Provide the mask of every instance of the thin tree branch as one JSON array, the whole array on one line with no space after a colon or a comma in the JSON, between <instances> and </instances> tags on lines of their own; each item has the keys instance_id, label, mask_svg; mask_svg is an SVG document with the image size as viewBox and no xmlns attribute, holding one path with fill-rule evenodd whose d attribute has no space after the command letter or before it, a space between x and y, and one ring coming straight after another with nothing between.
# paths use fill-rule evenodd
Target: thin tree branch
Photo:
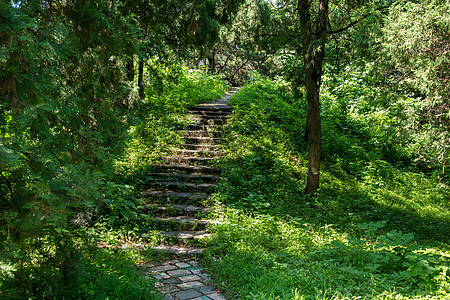
<instances>
[{"instance_id":1,"label":"thin tree branch","mask_svg":"<svg viewBox=\"0 0 450 300\"><path fill-rule=\"evenodd\" d=\"M256 38L265 37L287 37L291 38L293 37L297 38L301 37L301 35L297 35L289 34L291 35L281 34L274 34L267 33L263 34L254 35L252 36Z\"/></svg>"},{"instance_id":2,"label":"thin tree branch","mask_svg":"<svg viewBox=\"0 0 450 300\"><path fill-rule=\"evenodd\" d=\"M289 3L289 1L287 1L284 3L281 1L279 1L283 3L283 6L281 7L276 7L272 1L271 3L272 7L276 9L282 9L286 7Z\"/></svg>"},{"instance_id":3,"label":"thin tree branch","mask_svg":"<svg viewBox=\"0 0 450 300\"><path fill-rule=\"evenodd\" d=\"M230 84L233 81L234 77L237 73L240 70L249 62L248 58L243 64L234 71L230 79L229 80Z\"/></svg>"},{"instance_id":4,"label":"thin tree branch","mask_svg":"<svg viewBox=\"0 0 450 300\"><path fill-rule=\"evenodd\" d=\"M220 68L218 72L218 74L220 74L227 64L229 60L233 53L231 50L230 52L224 63Z\"/></svg>"},{"instance_id":5,"label":"thin tree branch","mask_svg":"<svg viewBox=\"0 0 450 300\"><path fill-rule=\"evenodd\" d=\"M359 23L368 17L372 15L377 11L384 9L389 8L389 6L383 6L376 9L376 10L369 13L363 16L358 19L351 22L346 26L342 28L336 30L332 30L328 31L328 34L336 34L344 31L350 28Z\"/></svg>"}]
</instances>

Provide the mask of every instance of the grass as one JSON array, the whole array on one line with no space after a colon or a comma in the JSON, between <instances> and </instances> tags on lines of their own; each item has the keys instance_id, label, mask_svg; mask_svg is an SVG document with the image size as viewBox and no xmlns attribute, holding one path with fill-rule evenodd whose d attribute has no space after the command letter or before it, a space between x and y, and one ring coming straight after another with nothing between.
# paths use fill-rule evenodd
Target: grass
<instances>
[{"instance_id":1,"label":"grass","mask_svg":"<svg viewBox=\"0 0 450 300\"><path fill-rule=\"evenodd\" d=\"M244 87L232 100L234 114L228 125L229 136L228 155L223 162L224 175L215 201L227 206L217 212L225 221L214 234L209 267L219 284L239 299L445 299L450 297L448 274L450 241L448 231L450 223L448 186L439 182L435 172L424 172L422 167L412 163L392 163L384 148L396 146L386 144L387 138L371 128L371 123L363 124L358 116L343 113L335 108L343 106L331 94L323 96L323 141L324 147L320 190L313 198L303 193L307 169L306 144L302 138L306 113L304 104L291 98L287 88L281 84L261 80Z\"/></svg>"},{"instance_id":2,"label":"grass","mask_svg":"<svg viewBox=\"0 0 450 300\"><path fill-rule=\"evenodd\" d=\"M236 299L446 299L450 297L450 286L448 278L450 241L449 188L434 168L414 162L414 145L396 139L393 121L389 117L389 110L371 106L368 100L369 91L360 90L366 101L356 101L348 91L339 90L346 98L337 97L331 88L325 88L322 97L323 143L320 191L313 197L304 194L307 165L307 145L303 139L306 111L305 103L292 98L288 85L258 79L238 92L232 99L234 112L227 126L228 142L224 147L228 154L220 163L223 173L218 192L212 200L219 205L213 214L224 221L213 230L206 261L218 284ZM21 295L44 298L80 297L92 299L155 298L153 284L136 265L162 258L151 251L91 247L98 244L143 243L153 245L159 242L151 212L142 210L139 192L145 185L154 162L180 140L177 131L189 124L185 114L190 106L220 97L226 88L224 84L201 73L191 73L179 70L183 75L172 89L164 91L149 90L147 102L141 109L140 122L131 128L127 155L116 163L117 177L107 183L100 204L100 215L92 226L73 234L75 260L59 259L57 253L64 248L62 242L54 241L46 244L41 240L33 241L50 251L18 260L26 263L20 267L16 262L21 249L12 249L0 263L0 297L22 299ZM72 285L63 282L63 261L76 262L77 275ZM20 282L16 278L28 278Z\"/></svg>"}]
</instances>

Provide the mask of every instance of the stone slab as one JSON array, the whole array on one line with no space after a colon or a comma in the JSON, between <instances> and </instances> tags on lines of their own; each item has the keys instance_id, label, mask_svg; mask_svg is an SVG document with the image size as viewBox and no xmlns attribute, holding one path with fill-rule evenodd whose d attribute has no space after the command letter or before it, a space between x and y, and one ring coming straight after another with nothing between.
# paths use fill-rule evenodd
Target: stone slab
<instances>
[{"instance_id":1,"label":"stone slab","mask_svg":"<svg viewBox=\"0 0 450 300\"><path fill-rule=\"evenodd\" d=\"M174 264L179 268L187 268L191 267L191 265L187 263L181 262L179 263Z\"/></svg>"},{"instance_id":2,"label":"stone slab","mask_svg":"<svg viewBox=\"0 0 450 300\"><path fill-rule=\"evenodd\" d=\"M204 284L202 282L198 281L191 281L193 282L189 282L176 285L181 289L185 289L198 288L204 286Z\"/></svg>"},{"instance_id":3,"label":"stone slab","mask_svg":"<svg viewBox=\"0 0 450 300\"><path fill-rule=\"evenodd\" d=\"M190 290L187 290L179 292L176 293L175 296L176 297L181 300L186 300L191 299L202 296L199 292L193 289L188 289Z\"/></svg>"},{"instance_id":4,"label":"stone slab","mask_svg":"<svg viewBox=\"0 0 450 300\"><path fill-rule=\"evenodd\" d=\"M176 269L178 270L168 271L167 273L168 275L178 277L192 275L192 272L190 270L184 269Z\"/></svg>"},{"instance_id":5,"label":"stone slab","mask_svg":"<svg viewBox=\"0 0 450 300\"><path fill-rule=\"evenodd\" d=\"M191 276L187 276L179 277L179 279L183 282L198 281L202 279L199 276L195 275L189 275Z\"/></svg>"},{"instance_id":6,"label":"stone slab","mask_svg":"<svg viewBox=\"0 0 450 300\"><path fill-rule=\"evenodd\" d=\"M222 295L218 293L216 293L208 295L209 298L213 300L226 300L226 298Z\"/></svg>"},{"instance_id":7,"label":"stone slab","mask_svg":"<svg viewBox=\"0 0 450 300\"><path fill-rule=\"evenodd\" d=\"M150 269L152 271L157 272L161 272L173 270L177 269L178 268L174 265L169 265L171 264L167 265L157 266Z\"/></svg>"}]
</instances>

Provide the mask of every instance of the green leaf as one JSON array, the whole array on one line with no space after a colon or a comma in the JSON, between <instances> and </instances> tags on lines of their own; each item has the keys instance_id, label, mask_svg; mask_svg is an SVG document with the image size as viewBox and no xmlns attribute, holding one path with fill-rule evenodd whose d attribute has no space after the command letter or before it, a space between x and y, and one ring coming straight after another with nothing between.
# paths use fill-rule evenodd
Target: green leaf
<instances>
[{"instance_id":1,"label":"green leaf","mask_svg":"<svg viewBox=\"0 0 450 300\"><path fill-rule=\"evenodd\" d=\"M389 246L394 247L401 246L405 244L406 244L406 242L402 240L398 239L391 241L387 244L389 244Z\"/></svg>"},{"instance_id":2,"label":"green leaf","mask_svg":"<svg viewBox=\"0 0 450 300\"><path fill-rule=\"evenodd\" d=\"M384 235L379 235L378 237L377 235L377 240L383 241L387 241L388 240L386 236Z\"/></svg>"},{"instance_id":3,"label":"green leaf","mask_svg":"<svg viewBox=\"0 0 450 300\"><path fill-rule=\"evenodd\" d=\"M380 242L375 245L375 249L377 249L385 247L385 244L381 242Z\"/></svg>"},{"instance_id":4,"label":"green leaf","mask_svg":"<svg viewBox=\"0 0 450 300\"><path fill-rule=\"evenodd\" d=\"M126 206L134 208L136 206L133 202L127 201L124 202L124 203Z\"/></svg>"},{"instance_id":5,"label":"green leaf","mask_svg":"<svg viewBox=\"0 0 450 300\"><path fill-rule=\"evenodd\" d=\"M406 241L410 241L414 239L414 234L412 233L406 233L408 234L404 234L403 237Z\"/></svg>"},{"instance_id":6,"label":"green leaf","mask_svg":"<svg viewBox=\"0 0 450 300\"><path fill-rule=\"evenodd\" d=\"M121 210L120 212L122 216L126 219L129 219L130 215L128 211L124 210Z\"/></svg>"}]
</instances>

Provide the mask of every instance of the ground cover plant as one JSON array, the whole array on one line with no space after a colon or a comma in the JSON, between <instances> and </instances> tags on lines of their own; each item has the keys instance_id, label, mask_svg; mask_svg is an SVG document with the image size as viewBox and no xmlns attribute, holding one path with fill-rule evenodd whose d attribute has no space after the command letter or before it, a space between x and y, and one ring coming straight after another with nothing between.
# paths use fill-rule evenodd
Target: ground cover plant
<instances>
[{"instance_id":1,"label":"ground cover plant","mask_svg":"<svg viewBox=\"0 0 450 300\"><path fill-rule=\"evenodd\" d=\"M219 284L241 299L446 299L450 294L448 276L450 239L448 233L450 223L448 186L439 179L439 169L425 168L419 163L414 162L414 145L409 139L397 140L398 131L388 129L399 120L388 117L397 112L399 104L383 109L378 105L368 106L364 99L371 98L372 104L394 95L384 95L380 89L344 77L327 84L322 96L322 114L324 123L322 181L320 191L314 197L304 194L307 166L305 141L302 137L305 123L305 103L292 98L287 84L256 79L240 90L233 98L231 103L235 110L229 125L229 153L223 163L223 179L216 200L226 206L218 212L224 220L215 233L210 254L211 258L210 268ZM399 99L396 103L407 100Z\"/></svg>"}]
</instances>

